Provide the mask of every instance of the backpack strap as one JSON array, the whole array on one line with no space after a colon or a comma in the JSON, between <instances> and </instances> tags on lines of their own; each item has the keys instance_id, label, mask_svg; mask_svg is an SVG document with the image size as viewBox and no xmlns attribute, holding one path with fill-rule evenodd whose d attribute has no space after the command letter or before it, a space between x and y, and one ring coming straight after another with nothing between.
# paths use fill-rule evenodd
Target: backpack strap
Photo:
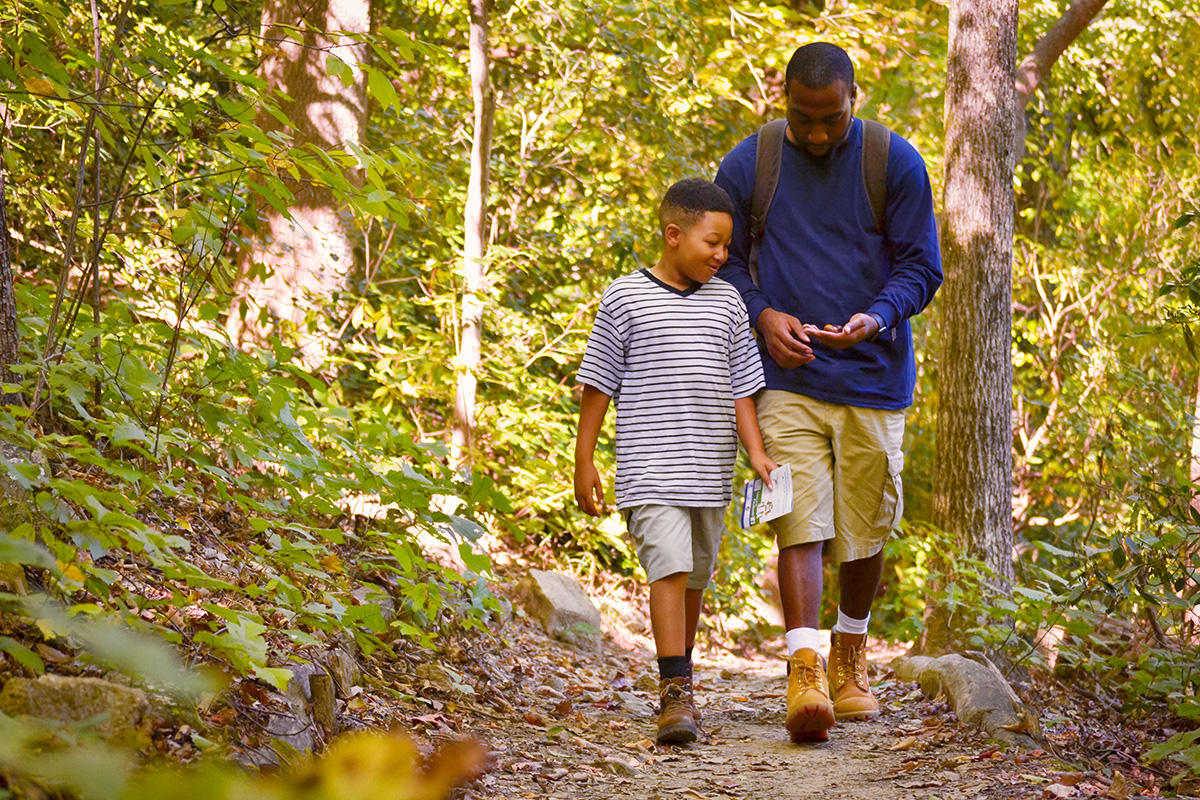
<instances>
[{"instance_id":1,"label":"backpack strap","mask_svg":"<svg viewBox=\"0 0 1200 800\"><path fill-rule=\"evenodd\" d=\"M887 169L890 146L890 130L878 121L863 119L862 175L864 187L870 203L878 233L884 234L885 215L887 200Z\"/></svg>"},{"instance_id":2,"label":"backpack strap","mask_svg":"<svg viewBox=\"0 0 1200 800\"><path fill-rule=\"evenodd\" d=\"M751 245L748 260L749 273L754 283L758 286L758 259L759 247L765 232L766 218L778 185L787 120L781 119L768 122L760 128L756 145L754 187L751 199L750 237Z\"/></svg>"}]
</instances>

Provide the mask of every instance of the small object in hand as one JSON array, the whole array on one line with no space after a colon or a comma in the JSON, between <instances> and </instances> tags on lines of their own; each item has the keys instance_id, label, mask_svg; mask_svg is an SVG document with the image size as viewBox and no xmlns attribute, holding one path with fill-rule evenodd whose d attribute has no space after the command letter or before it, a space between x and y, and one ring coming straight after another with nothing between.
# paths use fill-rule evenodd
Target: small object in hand
<instances>
[{"instance_id":1,"label":"small object in hand","mask_svg":"<svg viewBox=\"0 0 1200 800\"><path fill-rule=\"evenodd\" d=\"M832 324L826 324L823 329L829 332L839 332L842 330L841 326Z\"/></svg>"}]
</instances>

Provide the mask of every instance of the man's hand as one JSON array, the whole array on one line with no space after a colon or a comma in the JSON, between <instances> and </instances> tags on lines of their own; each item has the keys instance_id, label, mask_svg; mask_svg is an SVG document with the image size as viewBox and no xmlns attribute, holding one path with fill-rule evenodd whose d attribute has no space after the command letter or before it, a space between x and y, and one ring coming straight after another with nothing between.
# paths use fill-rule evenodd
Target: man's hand
<instances>
[{"instance_id":1,"label":"man's hand","mask_svg":"<svg viewBox=\"0 0 1200 800\"><path fill-rule=\"evenodd\" d=\"M868 314L859 313L852 316L845 326L826 326L825 330L813 325L805 324L804 329L809 336L826 345L839 350L848 348L873 336L877 332L879 326L876 320Z\"/></svg>"},{"instance_id":2,"label":"man's hand","mask_svg":"<svg viewBox=\"0 0 1200 800\"><path fill-rule=\"evenodd\" d=\"M771 308L766 308L760 314L757 321L757 327L765 342L770 356L783 368L793 368L812 362L815 357L810 347L808 334L814 327L802 325L799 319Z\"/></svg>"},{"instance_id":3,"label":"man's hand","mask_svg":"<svg viewBox=\"0 0 1200 800\"><path fill-rule=\"evenodd\" d=\"M600 475L592 462L577 461L574 476L574 490L576 503L581 510L589 515L598 517L605 509L603 496L604 492L602 481Z\"/></svg>"}]
</instances>

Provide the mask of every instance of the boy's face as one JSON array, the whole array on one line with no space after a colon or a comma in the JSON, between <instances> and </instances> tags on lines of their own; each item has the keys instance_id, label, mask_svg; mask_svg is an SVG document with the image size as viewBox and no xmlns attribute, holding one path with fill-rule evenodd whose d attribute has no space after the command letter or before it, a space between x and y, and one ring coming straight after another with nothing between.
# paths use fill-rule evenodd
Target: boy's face
<instances>
[{"instance_id":1,"label":"boy's face","mask_svg":"<svg viewBox=\"0 0 1200 800\"><path fill-rule=\"evenodd\" d=\"M676 248L675 264L681 276L697 283L707 283L725 262L728 255L728 247L731 240L733 223L730 215L722 212L705 212L701 218L685 229L673 223L667 226L665 233L668 243Z\"/></svg>"}]
</instances>

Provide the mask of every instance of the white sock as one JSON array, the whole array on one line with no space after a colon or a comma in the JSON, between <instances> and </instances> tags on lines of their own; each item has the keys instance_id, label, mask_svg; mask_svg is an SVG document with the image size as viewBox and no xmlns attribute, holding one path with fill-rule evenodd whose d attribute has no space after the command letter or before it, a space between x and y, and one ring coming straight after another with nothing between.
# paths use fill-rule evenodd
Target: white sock
<instances>
[{"instance_id":1,"label":"white sock","mask_svg":"<svg viewBox=\"0 0 1200 800\"><path fill-rule=\"evenodd\" d=\"M866 634L870 618L870 611L864 619L855 619L846 615L839 606L838 615L838 619L833 630L852 635L857 635Z\"/></svg>"},{"instance_id":2,"label":"white sock","mask_svg":"<svg viewBox=\"0 0 1200 800\"><path fill-rule=\"evenodd\" d=\"M785 633L786 644L789 657L793 655L800 649L810 649L814 651L819 651L819 631L814 628L802 627L789 630Z\"/></svg>"}]
</instances>

